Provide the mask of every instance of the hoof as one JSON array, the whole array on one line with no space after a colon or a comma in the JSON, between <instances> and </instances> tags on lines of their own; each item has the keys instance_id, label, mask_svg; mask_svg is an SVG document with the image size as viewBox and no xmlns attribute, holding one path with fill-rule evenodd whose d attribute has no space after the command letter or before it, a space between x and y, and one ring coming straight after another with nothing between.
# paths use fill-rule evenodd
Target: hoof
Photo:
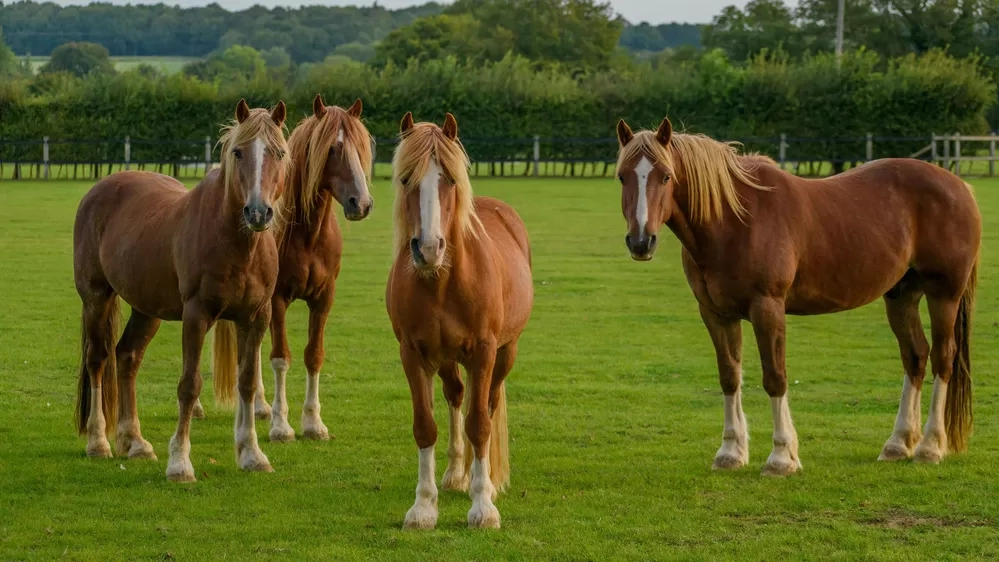
<instances>
[{"instance_id":1,"label":"hoof","mask_svg":"<svg viewBox=\"0 0 999 562\"><path fill-rule=\"evenodd\" d=\"M945 456L938 448L924 447L917 447L914 456L914 461L923 464L937 464L942 461L943 457Z\"/></svg>"},{"instance_id":2,"label":"hoof","mask_svg":"<svg viewBox=\"0 0 999 562\"><path fill-rule=\"evenodd\" d=\"M199 400L194 406L192 413L192 419L205 419L206 417L205 410Z\"/></svg>"},{"instance_id":3,"label":"hoof","mask_svg":"<svg viewBox=\"0 0 999 562\"><path fill-rule=\"evenodd\" d=\"M273 469L267 457L258 449L247 448L240 455L239 466L241 470L249 472L273 472Z\"/></svg>"},{"instance_id":4,"label":"hoof","mask_svg":"<svg viewBox=\"0 0 999 562\"><path fill-rule=\"evenodd\" d=\"M295 441L295 431L289 426L291 425L284 424L282 425L277 425L271 428L269 434L269 438L271 442L291 442Z\"/></svg>"},{"instance_id":5,"label":"hoof","mask_svg":"<svg viewBox=\"0 0 999 562\"><path fill-rule=\"evenodd\" d=\"M257 420L269 420L272 414L272 410L271 406L265 403L257 403L254 407L254 415Z\"/></svg>"},{"instance_id":6,"label":"hoof","mask_svg":"<svg viewBox=\"0 0 999 562\"><path fill-rule=\"evenodd\" d=\"M101 440L94 442L88 444L86 451L88 457L93 458L109 458L113 457L110 445L107 440L102 438Z\"/></svg>"},{"instance_id":7,"label":"hoof","mask_svg":"<svg viewBox=\"0 0 999 562\"><path fill-rule=\"evenodd\" d=\"M306 439L313 440L326 441L330 439L328 428L327 428L321 421L315 424L311 424L307 425L303 422L303 437Z\"/></svg>"},{"instance_id":8,"label":"hoof","mask_svg":"<svg viewBox=\"0 0 999 562\"><path fill-rule=\"evenodd\" d=\"M134 441L129 449L128 455L129 459L139 460L140 459L157 460L157 457L151 444L147 441L143 439Z\"/></svg>"},{"instance_id":9,"label":"hoof","mask_svg":"<svg viewBox=\"0 0 999 562\"><path fill-rule=\"evenodd\" d=\"M761 471L762 476L775 477L784 477L789 476L801 470L800 462L790 461L786 459L778 460L770 459Z\"/></svg>"},{"instance_id":10,"label":"hoof","mask_svg":"<svg viewBox=\"0 0 999 562\"><path fill-rule=\"evenodd\" d=\"M468 490L469 482L469 476L463 471L452 470L448 469L445 473L441 481L441 489L446 490L465 492Z\"/></svg>"},{"instance_id":11,"label":"hoof","mask_svg":"<svg viewBox=\"0 0 999 562\"><path fill-rule=\"evenodd\" d=\"M436 509L430 506L422 505L415 505L407 512L403 527L406 529L434 529L437 523L438 513Z\"/></svg>"},{"instance_id":12,"label":"hoof","mask_svg":"<svg viewBox=\"0 0 999 562\"><path fill-rule=\"evenodd\" d=\"M733 455L727 454L720 454L715 457L712 466L712 470L735 470L743 467L748 463L748 459L743 459Z\"/></svg>"},{"instance_id":13,"label":"hoof","mask_svg":"<svg viewBox=\"0 0 999 562\"><path fill-rule=\"evenodd\" d=\"M500 529L500 515L497 508L493 504L480 503L482 504L474 504L468 514L468 526L471 528L483 528Z\"/></svg>"},{"instance_id":14,"label":"hoof","mask_svg":"<svg viewBox=\"0 0 999 562\"><path fill-rule=\"evenodd\" d=\"M892 462L895 461L907 460L913 456L912 452L903 444L896 441L889 440L884 446L878 458L878 461Z\"/></svg>"},{"instance_id":15,"label":"hoof","mask_svg":"<svg viewBox=\"0 0 999 562\"><path fill-rule=\"evenodd\" d=\"M172 466L168 467L166 474L167 480L176 483L192 483L196 482L193 467L190 463L186 463L186 465Z\"/></svg>"}]
</instances>

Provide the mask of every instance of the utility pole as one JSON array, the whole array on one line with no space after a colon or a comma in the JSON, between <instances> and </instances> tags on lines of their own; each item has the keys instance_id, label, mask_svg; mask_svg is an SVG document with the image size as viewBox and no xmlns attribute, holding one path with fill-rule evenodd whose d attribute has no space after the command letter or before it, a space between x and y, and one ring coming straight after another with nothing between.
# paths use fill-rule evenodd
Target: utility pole
<instances>
[{"instance_id":1,"label":"utility pole","mask_svg":"<svg viewBox=\"0 0 999 562\"><path fill-rule=\"evenodd\" d=\"M837 26L836 31L836 39L835 48L836 66L838 70L841 65L843 46L844 18L845 16L845 0L838 0Z\"/></svg>"}]
</instances>

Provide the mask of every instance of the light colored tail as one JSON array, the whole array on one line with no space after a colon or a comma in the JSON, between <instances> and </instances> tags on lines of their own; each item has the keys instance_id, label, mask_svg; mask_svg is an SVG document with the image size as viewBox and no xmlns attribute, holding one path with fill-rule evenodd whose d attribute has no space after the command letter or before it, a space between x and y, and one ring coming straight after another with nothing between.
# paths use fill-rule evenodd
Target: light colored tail
<instances>
[{"instance_id":1,"label":"light colored tail","mask_svg":"<svg viewBox=\"0 0 999 562\"><path fill-rule=\"evenodd\" d=\"M956 348L945 404L945 423L948 442L948 449L952 452L962 452L967 450L968 440L971 434L973 426L970 344L971 323L977 287L978 259L976 259L968 283L960 301L954 332Z\"/></svg>"},{"instance_id":2,"label":"light colored tail","mask_svg":"<svg viewBox=\"0 0 999 562\"><path fill-rule=\"evenodd\" d=\"M220 320L215 325L213 340L213 379L214 395L216 404L230 407L235 404L236 381L238 363L236 326L232 321Z\"/></svg>"},{"instance_id":3,"label":"light colored tail","mask_svg":"<svg viewBox=\"0 0 999 562\"><path fill-rule=\"evenodd\" d=\"M106 425L106 436L113 436L117 425L118 404L118 396L116 348L121 321L120 306L117 296L114 296L108 305L107 316L101 328L103 332L102 336L106 357L105 366L101 377L102 399L102 408ZM88 347L94 343L88 338L86 326L82 326L81 351L81 359L78 377L78 387L76 407L77 430L80 435L86 434L91 404L91 385L87 362Z\"/></svg>"},{"instance_id":4,"label":"light colored tail","mask_svg":"<svg viewBox=\"0 0 999 562\"><path fill-rule=\"evenodd\" d=\"M489 445L489 456L490 478L498 494L502 493L510 483L509 444L505 382L496 389L494 398L495 406L491 414L491 425ZM474 450L466 434L465 439L465 453L464 458L466 474L471 474L470 469L474 454Z\"/></svg>"}]
</instances>

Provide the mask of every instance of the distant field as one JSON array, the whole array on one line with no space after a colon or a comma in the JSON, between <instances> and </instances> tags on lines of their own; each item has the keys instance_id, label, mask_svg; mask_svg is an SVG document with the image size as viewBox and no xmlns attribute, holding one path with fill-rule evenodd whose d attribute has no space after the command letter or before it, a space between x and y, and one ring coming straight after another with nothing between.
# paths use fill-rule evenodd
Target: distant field
<instances>
[{"instance_id":1,"label":"distant field","mask_svg":"<svg viewBox=\"0 0 999 562\"><path fill-rule=\"evenodd\" d=\"M110 57L115 65L116 69L124 71L129 70L138 66L143 63L151 65L168 73L173 73L178 72L188 63L199 59L195 57L136 57L122 56L120 57ZM47 62L49 57L31 56L32 69L36 72ZM21 56L22 60L26 57Z\"/></svg>"}]
</instances>

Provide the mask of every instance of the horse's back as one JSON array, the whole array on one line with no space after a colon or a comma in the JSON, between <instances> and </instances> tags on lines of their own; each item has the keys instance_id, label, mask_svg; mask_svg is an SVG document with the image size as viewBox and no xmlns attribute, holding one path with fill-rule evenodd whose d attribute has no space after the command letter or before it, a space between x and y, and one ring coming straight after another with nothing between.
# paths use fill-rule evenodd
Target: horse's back
<instances>
[{"instance_id":1,"label":"horse's back","mask_svg":"<svg viewBox=\"0 0 999 562\"><path fill-rule=\"evenodd\" d=\"M161 294L177 292L176 273L172 258L173 234L179 223L179 214L189 192L182 183L171 177L151 172L125 171L106 177L93 186L82 199L78 208L74 230L74 264L78 290L98 289L107 284L133 307L151 315L169 319L179 313L174 305L164 306ZM179 302L179 291L176 299L167 299Z\"/></svg>"}]
</instances>

